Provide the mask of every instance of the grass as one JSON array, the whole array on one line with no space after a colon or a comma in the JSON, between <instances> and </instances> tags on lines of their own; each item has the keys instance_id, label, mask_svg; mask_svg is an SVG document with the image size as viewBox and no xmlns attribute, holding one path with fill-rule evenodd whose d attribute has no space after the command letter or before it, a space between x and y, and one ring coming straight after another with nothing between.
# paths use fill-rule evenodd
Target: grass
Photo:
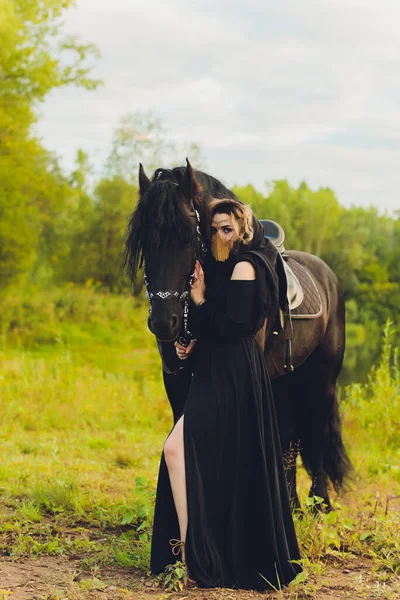
<instances>
[{"instance_id":1,"label":"grass","mask_svg":"<svg viewBox=\"0 0 400 600\"><path fill-rule=\"evenodd\" d=\"M152 375L137 382L131 375L107 373L95 367L75 365L68 354L49 360L22 356L19 362L2 360L2 402L0 406L0 425L2 441L0 448L0 488L6 498L30 498L47 511L58 507L83 512L97 506L97 496L114 503L121 495L126 496L127 485L134 489L135 477L145 472L147 476L151 475L160 453L159 441L169 420L169 410L159 374Z\"/></svg>"},{"instance_id":2,"label":"grass","mask_svg":"<svg viewBox=\"0 0 400 600\"><path fill-rule=\"evenodd\" d=\"M10 298L2 305L3 333L0 354L0 488L3 510L0 525L0 550L15 557L84 552L87 565L102 563L146 567L149 553L149 532L157 469L161 448L160 442L170 425L170 412L162 382L160 363L153 338L145 327L146 307L132 304L132 299L95 294L90 290L68 289L52 291L48 296L33 294L17 302L18 298ZM97 546L98 537L105 539Z\"/></svg>"},{"instance_id":3,"label":"grass","mask_svg":"<svg viewBox=\"0 0 400 600\"><path fill-rule=\"evenodd\" d=\"M12 299L4 310L2 346L0 350L0 514L0 551L18 559L28 556L79 555L84 566L96 574L87 582L94 581L100 564L148 570L151 524L158 466L162 445L171 425L171 414L162 382L159 360L154 340L145 327L146 308L141 305L133 306L130 299L97 298L90 289L84 292L73 290L56 291L45 299L33 295L21 312ZM348 492L334 499L336 511L315 518L308 511L294 515L303 558L304 572L289 588L285 597L315 597L322 584L324 571L330 563L342 564L357 557L372 557L377 583L398 582L400 577L400 545L397 533L400 529L400 400L400 379L397 354L391 347L392 332L389 323L385 331L380 365L371 372L367 385L353 384L341 391L345 437L355 468L355 475ZM300 467L299 485L304 504L310 482ZM173 571L166 585L179 589L179 573ZM52 333L42 342L43 328Z\"/></svg>"},{"instance_id":4,"label":"grass","mask_svg":"<svg viewBox=\"0 0 400 600\"><path fill-rule=\"evenodd\" d=\"M347 492L334 500L335 510L328 514L321 513L316 518L308 511L295 514L295 521L305 569L305 580L309 586L331 561L340 564L360 556L372 558L378 581L393 580L396 590L396 594L400 593L400 543L398 533L400 529L400 382L397 351L393 350L390 343L393 332L389 322L384 331L381 360L379 367L372 369L367 385L352 384L343 391L342 406L345 437L354 467L354 476ZM305 492L309 484L304 472L300 470L300 488ZM313 502L318 503L319 499L314 497Z\"/></svg>"}]
</instances>

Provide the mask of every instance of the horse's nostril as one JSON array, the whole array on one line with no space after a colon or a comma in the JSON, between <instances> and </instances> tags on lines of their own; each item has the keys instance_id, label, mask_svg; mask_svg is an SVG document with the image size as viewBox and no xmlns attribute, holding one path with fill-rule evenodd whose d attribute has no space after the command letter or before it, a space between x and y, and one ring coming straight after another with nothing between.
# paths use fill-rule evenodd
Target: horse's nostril
<instances>
[{"instance_id":1,"label":"horse's nostril","mask_svg":"<svg viewBox=\"0 0 400 600\"><path fill-rule=\"evenodd\" d=\"M178 316L174 314L175 315L172 315L171 319L172 325L172 329L175 329L178 323Z\"/></svg>"}]
</instances>

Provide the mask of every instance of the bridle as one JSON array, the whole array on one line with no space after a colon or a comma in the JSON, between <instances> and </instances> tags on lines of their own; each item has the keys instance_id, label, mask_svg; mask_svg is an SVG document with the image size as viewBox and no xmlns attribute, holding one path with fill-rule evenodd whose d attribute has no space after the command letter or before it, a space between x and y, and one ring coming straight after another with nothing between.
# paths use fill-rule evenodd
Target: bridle
<instances>
[{"instance_id":1,"label":"bridle","mask_svg":"<svg viewBox=\"0 0 400 600\"><path fill-rule=\"evenodd\" d=\"M156 298L163 300L177 299L181 302L183 302L183 334L179 337L178 341L181 345L186 347L190 342L192 338L192 335L188 328L189 302L190 292L194 279L195 274L194 269L195 261L194 259L192 266L191 272L186 282L184 291L180 294L179 292L172 290L150 290L150 283L148 277L144 273L144 281L146 288L146 296L150 303L149 313L151 316L152 306L152 301Z\"/></svg>"},{"instance_id":2,"label":"bridle","mask_svg":"<svg viewBox=\"0 0 400 600\"><path fill-rule=\"evenodd\" d=\"M174 290L163 290L151 289L149 279L144 271L144 281L146 288L146 296L150 303L149 314L151 314L152 307L152 303L155 298L162 300L178 299L181 302L183 302L183 332L177 341L183 346L188 346L192 338L192 335L188 328L189 307L190 299L190 291L194 281L195 275L195 265L197 257L202 263L207 249L201 236L200 223L200 218L198 210L194 208L194 212L196 219L196 236L200 253L200 257L194 256L191 269L185 285L185 290L181 293Z\"/></svg>"}]
</instances>

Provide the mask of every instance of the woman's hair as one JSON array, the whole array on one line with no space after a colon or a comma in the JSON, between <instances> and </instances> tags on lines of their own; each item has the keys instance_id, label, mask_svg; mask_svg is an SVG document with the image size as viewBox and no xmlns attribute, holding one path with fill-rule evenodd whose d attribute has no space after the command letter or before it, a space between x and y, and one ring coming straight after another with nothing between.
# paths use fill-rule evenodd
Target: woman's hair
<instances>
[{"instance_id":1,"label":"woman's hair","mask_svg":"<svg viewBox=\"0 0 400 600\"><path fill-rule=\"evenodd\" d=\"M218 213L227 213L232 214L232 221L240 242L244 245L248 245L253 239L254 234L253 223L253 214L250 207L234 199L228 199L215 199L210 202L207 207L207 215L209 226L210 227L214 215Z\"/></svg>"}]
</instances>

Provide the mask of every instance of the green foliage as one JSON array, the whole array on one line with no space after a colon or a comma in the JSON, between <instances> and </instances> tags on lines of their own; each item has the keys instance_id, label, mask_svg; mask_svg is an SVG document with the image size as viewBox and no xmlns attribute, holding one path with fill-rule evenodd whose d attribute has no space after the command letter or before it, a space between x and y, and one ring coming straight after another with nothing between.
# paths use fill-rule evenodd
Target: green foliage
<instances>
[{"instance_id":1,"label":"green foliage","mask_svg":"<svg viewBox=\"0 0 400 600\"><path fill-rule=\"evenodd\" d=\"M400 471L399 467L400 455L400 421L398 417L400 413L400 378L397 349L393 349L391 341L395 333L391 322L387 322L383 334L381 357L378 367L372 369L367 384L363 385L355 383L346 388L346 396L343 404L344 410L350 412L358 420L359 434L369 446L369 453L364 457L363 470L368 470L372 472L383 469L391 473L394 479L400 480Z\"/></svg>"},{"instance_id":2,"label":"green foliage","mask_svg":"<svg viewBox=\"0 0 400 600\"><path fill-rule=\"evenodd\" d=\"M0 381L2 401L0 419L3 450L0 484L3 499L15 504L23 518L36 523L43 515L58 519L96 523L112 527L119 526L130 509L135 515L130 525L137 543L147 544L152 515L152 506L154 495L154 468L159 458L159 440L169 425L170 414L160 375L156 378L148 375L145 380L133 380L131 371L117 376L90 365L82 366L71 361L70 355L52 356L47 360L25 356L19 360L2 356L0 357L2 373ZM115 469L114 453L123 453L134 458L128 468ZM107 445L93 446L91 440L101 437L107 440ZM143 465L147 465L151 483L143 479ZM28 454L21 452L22 445L38 449ZM135 476L137 493L134 489ZM154 415L158 422L153 422Z\"/></svg>"},{"instance_id":3,"label":"green foliage","mask_svg":"<svg viewBox=\"0 0 400 600\"><path fill-rule=\"evenodd\" d=\"M89 78L90 68L84 64L89 56L98 56L96 48L90 44L83 45L77 38L64 35L61 17L65 10L73 5L73 0L1 0L0 13L6 17L6 21L0 20L6 35L6 43L0 55L1 65L2 95L10 97L42 101L52 89L72 83L91 89L96 88L100 81Z\"/></svg>"},{"instance_id":4,"label":"green foliage","mask_svg":"<svg viewBox=\"0 0 400 600\"><path fill-rule=\"evenodd\" d=\"M93 275L96 280L100 281L109 289L116 291L128 286L122 277L121 270L124 254L127 225L136 203L137 189L120 177L115 177L111 179L102 179L98 184L95 191L97 201L95 206L94 225L92 236L92 241L96 249L94 259L94 271Z\"/></svg>"},{"instance_id":5,"label":"green foliage","mask_svg":"<svg viewBox=\"0 0 400 600\"><path fill-rule=\"evenodd\" d=\"M65 187L54 169L54 162L32 134L32 126L35 122L38 104L55 88L70 84L78 85L90 89L96 88L99 82L90 78L86 60L96 54L95 46L82 44L79 40L63 33L62 13L73 4L72 0L0 0L0 37L2 41L0 51L0 141L1 147L0 184L0 285L3 289L13 282L17 282L30 271L39 255L39 239L41 231L58 211L58 203L62 203L65 196Z\"/></svg>"},{"instance_id":6,"label":"green foliage","mask_svg":"<svg viewBox=\"0 0 400 600\"><path fill-rule=\"evenodd\" d=\"M106 291L100 292L95 284L89 280L83 288L78 288L71 284L43 291L31 286L26 287L23 292L15 289L11 290L8 295L0 299L1 317L1 333L3 346L19 346L25 348L39 348L45 345L55 345L66 349L71 344L76 346L82 343L100 342L105 345L116 339L123 345L130 344L131 350L136 348L142 351L153 346L153 339L145 324L147 309L144 303L119 295L112 295Z\"/></svg>"},{"instance_id":7,"label":"green foliage","mask_svg":"<svg viewBox=\"0 0 400 600\"><path fill-rule=\"evenodd\" d=\"M400 490L400 429L398 416L400 412L400 377L397 351L391 344L394 334L392 323L387 323L384 330L380 361L378 367L372 370L366 385L355 383L346 388L342 402L342 409L345 435L355 469L354 479L351 484L352 490L345 494L341 494L340 502L333 500L334 511L328 514L320 513L315 517L314 511L298 511L295 515L295 524L307 574L312 576L317 566L333 560L340 563L353 560L355 556L371 558L382 581L392 580L398 592L400 588L400 548L397 534L400 526L399 514L396 509ZM308 498L305 503L313 508L321 500L317 498ZM304 473L300 471L300 487L304 484ZM396 597L396 591L389 597Z\"/></svg>"},{"instance_id":8,"label":"green foliage","mask_svg":"<svg viewBox=\"0 0 400 600\"><path fill-rule=\"evenodd\" d=\"M159 578L161 585L171 592L177 592L183 590L188 580L188 575L186 570L182 562L178 561L173 564L167 565L165 569L165 572L160 575Z\"/></svg>"}]
</instances>

